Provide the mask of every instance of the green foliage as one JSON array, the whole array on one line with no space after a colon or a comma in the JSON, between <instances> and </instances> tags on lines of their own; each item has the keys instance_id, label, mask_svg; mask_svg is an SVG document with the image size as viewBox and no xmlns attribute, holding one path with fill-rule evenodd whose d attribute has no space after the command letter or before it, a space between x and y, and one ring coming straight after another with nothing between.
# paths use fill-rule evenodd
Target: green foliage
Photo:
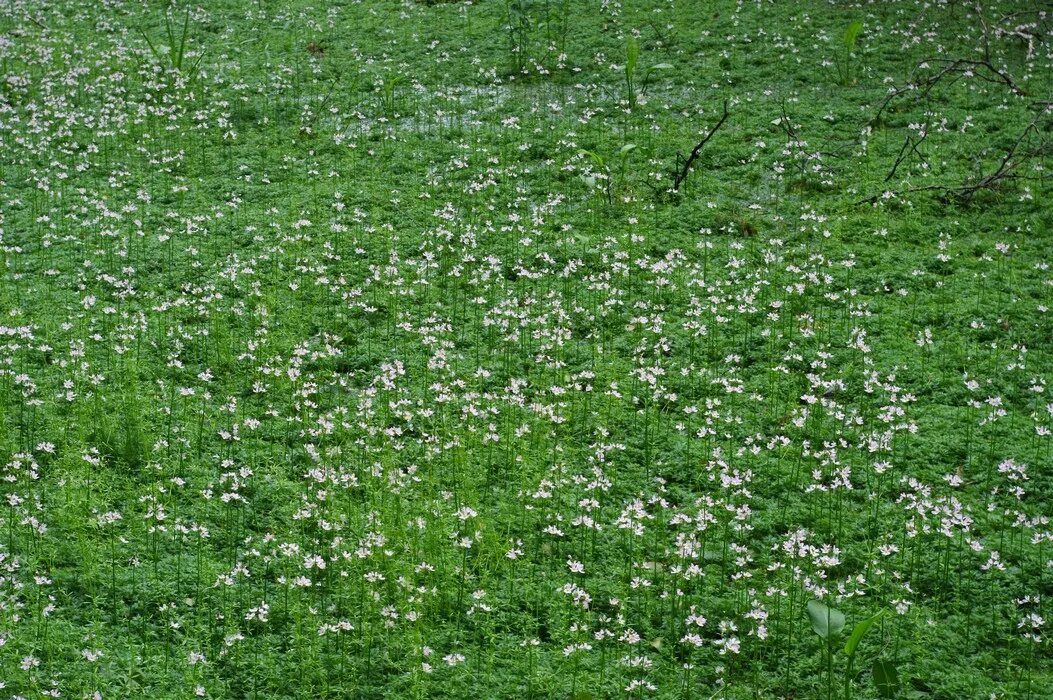
<instances>
[{"instance_id":1,"label":"green foliage","mask_svg":"<svg viewBox=\"0 0 1053 700\"><path fill-rule=\"evenodd\" d=\"M860 642L873 625L886 613L886 609L882 609L877 613L856 624L844 647L844 651L847 657L847 666L844 683L844 695L846 700L852 697L852 682L854 678L854 665L857 649Z\"/></svg>"},{"instance_id":2,"label":"green foliage","mask_svg":"<svg viewBox=\"0 0 1053 700\"><path fill-rule=\"evenodd\" d=\"M551 71L566 48L566 40L571 28L572 17L569 0L505 0L504 28L508 39L509 70L512 75L528 74L538 71Z\"/></svg>"},{"instance_id":3,"label":"green foliage","mask_svg":"<svg viewBox=\"0 0 1053 700\"><path fill-rule=\"evenodd\" d=\"M635 38L630 36L627 40L626 47L626 57L625 74L627 82L631 82L639 57L639 45Z\"/></svg>"},{"instance_id":4,"label":"green foliage","mask_svg":"<svg viewBox=\"0 0 1053 700\"><path fill-rule=\"evenodd\" d=\"M660 63L646 67L643 75L642 86L638 86L635 77L640 55L639 42L631 36L626 39L626 62L623 68L627 99L630 109L635 109L640 89L646 90L651 78L651 74L655 71L667 70L673 68L672 64L666 63Z\"/></svg>"},{"instance_id":5,"label":"green foliage","mask_svg":"<svg viewBox=\"0 0 1053 700\"><path fill-rule=\"evenodd\" d=\"M900 688L899 674L895 665L889 661L884 659L878 659L873 662L872 671L874 683L880 697L885 698L895 698L899 692Z\"/></svg>"},{"instance_id":6,"label":"green foliage","mask_svg":"<svg viewBox=\"0 0 1053 700\"><path fill-rule=\"evenodd\" d=\"M814 600L808 602L806 609L814 631L824 640L830 641L839 636L846 623L845 615L837 610L829 607L819 601Z\"/></svg>"},{"instance_id":7,"label":"green foliage","mask_svg":"<svg viewBox=\"0 0 1053 700\"><path fill-rule=\"evenodd\" d=\"M189 80L194 79L197 75L200 64L205 55L204 51L200 52L191 64L186 63L188 40L190 33L190 12L189 7L185 12L181 30L177 33L174 29L170 15L166 13L164 17L165 34L166 44L162 44L163 50L159 50L150 39L146 32L140 29L140 34L146 43L157 64L167 69L175 72Z\"/></svg>"},{"instance_id":8,"label":"green foliage","mask_svg":"<svg viewBox=\"0 0 1053 700\"><path fill-rule=\"evenodd\" d=\"M578 153L588 156L594 165L597 172L582 174L582 181L591 189L601 189L608 205L613 203L614 192L627 188L627 167L630 154L637 149L636 144L628 143L622 145L616 154L618 165L617 169L612 171L611 167L603 157L596 153L582 148Z\"/></svg>"},{"instance_id":9,"label":"green foliage","mask_svg":"<svg viewBox=\"0 0 1053 700\"><path fill-rule=\"evenodd\" d=\"M861 21L856 20L851 22L845 30L842 39L844 49L843 60L838 63L838 69L841 85L848 85L852 84L857 80L853 73L853 63L852 58L855 53L858 39L863 30L864 26Z\"/></svg>"},{"instance_id":10,"label":"green foliage","mask_svg":"<svg viewBox=\"0 0 1053 700\"><path fill-rule=\"evenodd\" d=\"M886 612L886 610L882 610L877 613L856 624L850 636L845 645L844 650L849 657L853 657L860 642L869 630Z\"/></svg>"},{"instance_id":11,"label":"green foliage","mask_svg":"<svg viewBox=\"0 0 1053 700\"><path fill-rule=\"evenodd\" d=\"M396 104L397 90L398 86L406 82L405 76L392 76L383 79L381 82L381 103L383 111L387 116L394 116L396 109Z\"/></svg>"},{"instance_id":12,"label":"green foliage","mask_svg":"<svg viewBox=\"0 0 1053 700\"><path fill-rule=\"evenodd\" d=\"M1051 340L1048 153L1048 25L1007 0L985 2L986 35L969 4L891 0L856 9L842 3L476 2L211 2L191 4L30 0L0 5L0 679L5 697L122 698L726 698L1044 698L1050 683ZM989 71L959 72L930 90L907 88L946 66L933 57L980 57L987 36L992 64L1029 88L1022 98ZM938 190L994 168L1029 123L1010 177L966 202ZM692 185L670 195L681 164L717 122L724 103L730 116L693 163ZM1035 22L1035 45L1002 30ZM894 87L904 91L873 121Z\"/></svg>"},{"instance_id":13,"label":"green foliage","mask_svg":"<svg viewBox=\"0 0 1053 700\"><path fill-rule=\"evenodd\" d=\"M863 29L863 23L859 19L849 24L844 33L843 41L846 51L851 52L855 50L857 41L858 38Z\"/></svg>"}]
</instances>

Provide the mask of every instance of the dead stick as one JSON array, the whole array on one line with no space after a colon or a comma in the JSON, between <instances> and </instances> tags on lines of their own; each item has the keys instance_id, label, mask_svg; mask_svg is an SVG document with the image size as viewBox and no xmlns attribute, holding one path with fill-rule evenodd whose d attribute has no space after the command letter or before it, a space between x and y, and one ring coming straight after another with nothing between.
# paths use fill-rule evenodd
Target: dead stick
<instances>
[{"instance_id":1,"label":"dead stick","mask_svg":"<svg viewBox=\"0 0 1053 700\"><path fill-rule=\"evenodd\" d=\"M686 180L692 164L696 160L705 144L710 140L721 127L727 119L729 115L727 99L723 105L723 112L720 119L710 130L707 134L693 149L690 155L684 162L681 169L675 176L672 190L677 191L682 183Z\"/></svg>"}]
</instances>

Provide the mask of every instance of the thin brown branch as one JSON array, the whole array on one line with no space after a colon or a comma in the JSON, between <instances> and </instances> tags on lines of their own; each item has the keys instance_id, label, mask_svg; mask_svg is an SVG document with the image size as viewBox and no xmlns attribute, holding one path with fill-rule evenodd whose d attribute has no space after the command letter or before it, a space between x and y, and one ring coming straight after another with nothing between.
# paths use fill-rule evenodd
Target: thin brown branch
<instances>
[{"instance_id":1,"label":"thin brown branch","mask_svg":"<svg viewBox=\"0 0 1053 700\"><path fill-rule=\"evenodd\" d=\"M874 204L883 199L888 199L908 194L929 191L938 191L965 200L982 190L994 190L1004 181L1012 179L1030 179L1015 173L1019 168L1034 159L1049 154L1052 150L1049 143L1043 140L1033 147L1021 150L1022 146L1030 136L1040 134L1037 118L1026 126L1003 156L998 165L994 170L971 181L966 181L959 185L935 184L908 188L896 191L889 191L857 201L856 204ZM897 161L897 167L902 158L905 144Z\"/></svg>"},{"instance_id":2,"label":"thin brown branch","mask_svg":"<svg viewBox=\"0 0 1053 700\"><path fill-rule=\"evenodd\" d=\"M912 135L908 134L893 166L885 178L885 182L890 181L895 175L899 167L909 158L912 153L918 156L923 162L927 163L927 160L918 148L925 140L929 136L928 125L927 123L921 133L921 137L915 140Z\"/></svg>"},{"instance_id":3,"label":"thin brown branch","mask_svg":"<svg viewBox=\"0 0 1053 700\"><path fill-rule=\"evenodd\" d=\"M1008 73L996 67L990 60L958 59L946 59L936 58L919 62L912 73L910 80L904 85L890 91L870 121L871 125L878 121L894 99L907 94L917 94L924 99L941 83L949 76L954 76L952 83L963 77L974 77L987 82L1006 85L1015 95L1023 96L1027 94ZM931 64L943 64L942 68L935 73L920 79L915 77Z\"/></svg>"},{"instance_id":4,"label":"thin brown branch","mask_svg":"<svg viewBox=\"0 0 1053 700\"><path fill-rule=\"evenodd\" d=\"M693 149L690 154L684 161L680 169L675 175L672 189L674 192L679 190L680 185L685 181L691 170L691 166L698 157L702 149L723 125L729 116L728 102L726 99L723 104L723 113L719 120L709 131L706 135Z\"/></svg>"}]
</instances>

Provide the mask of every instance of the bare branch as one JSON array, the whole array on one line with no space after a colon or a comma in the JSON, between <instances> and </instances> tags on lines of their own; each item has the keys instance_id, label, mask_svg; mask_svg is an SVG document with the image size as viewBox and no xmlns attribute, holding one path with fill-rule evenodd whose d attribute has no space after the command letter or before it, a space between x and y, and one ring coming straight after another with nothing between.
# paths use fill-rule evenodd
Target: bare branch
<instances>
[{"instance_id":1,"label":"bare branch","mask_svg":"<svg viewBox=\"0 0 1053 700\"><path fill-rule=\"evenodd\" d=\"M726 99L723 104L723 112L721 117L718 122L714 125L706 135L693 149L691 153L684 161L679 171L675 175L672 190L677 192L680 186L686 179L694 162L698 157L702 149L706 144L722 126L729 116L728 103ZM678 153L678 159L681 157Z\"/></svg>"},{"instance_id":2,"label":"bare branch","mask_svg":"<svg viewBox=\"0 0 1053 700\"><path fill-rule=\"evenodd\" d=\"M1027 94L1008 73L996 67L990 60L956 59L935 58L919 62L912 73L911 79L904 85L890 91L870 121L871 125L878 121L893 100L905 94L917 94L923 98L927 98L934 88L951 75L950 85L963 77L974 77L988 82L1006 85L1015 95L1023 96ZM930 64L943 64L942 68L935 73L922 78L918 78L919 73L929 67Z\"/></svg>"},{"instance_id":3,"label":"bare branch","mask_svg":"<svg viewBox=\"0 0 1053 700\"><path fill-rule=\"evenodd\" d=\"M1030 136L1041 134L1037 118L1026 126L1003 156L997 167L993 171L974 180L957 185L936 184L909 188L897 191L889 191L857 201L856 204L873 204L881 200L924 191L938 191L965 200L982 190L994 190L1004 181L1012 179L1034 179L1019 175L1016 171L1022 166L1053 151L1050 144L1042 139L1037 145L1025 149L1021 148ZM901 151L901 158L897 160L897 166L902 159L903 150L907 148L906 143Z\"/></svg>"}]
</instances>

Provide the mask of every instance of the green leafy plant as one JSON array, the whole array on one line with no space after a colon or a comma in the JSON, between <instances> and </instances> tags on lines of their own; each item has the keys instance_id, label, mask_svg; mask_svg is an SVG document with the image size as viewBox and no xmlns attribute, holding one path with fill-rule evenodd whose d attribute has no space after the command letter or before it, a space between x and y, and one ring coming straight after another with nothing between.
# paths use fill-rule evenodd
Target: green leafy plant
<instances>
[{"instance_id":1,"label":"green leafy plant","mask_svg":"<svg viewBox=\"0 0 1053 700\"><path fill-rule=\"evenodd\" d=\"M385 114L389 117L395 115L395 110L397 98L397 90L398 86L406 82L405 76L392 76L382 80L380 85L381 97L381 106Z\"/></svg>"},{"instance_id":2,"label":"green leafy plant","mask_svg":"<svg viewBox=\"0 0 1053 700\"><path fill-rule=\"evenodd\" d=\"M635 38L631 36L626 41L626 62L624 68L624 72L627 100L631 109L635 109L638 99L638 87L635 77L640 55L639 45ZM645 93L653 71L671 69L674 65L667 63L660 63L648 67L644 70L640 86Z\"/></svg>"},{"instance_id":3,"label":"green leafy plant","mask_svg":"<svg viewBox=\"0 0 1053 700\"><path fill-rule=\"evenodd\" d=\"M617 176L617 183L615 183L615 177L605 159L597 153L583 149L579 152L589 157L597 167L599 173L583 175L583 179L590 188L596 188L601 178L603 182L602 189L607 204L613 203L613 189L616 184L624 186L629 154L638 147L633 143L627 143L620 148L617 154L618 163Z\"/></svg>"},{"instance_id":4,"label":"green leafy plant","mask_svg":"<svg viewBox=\"0 0 1053 700\"><path fill-rule=\"evenodd\" d=\"M825 654L827 685L827 698L833 698L833 665L834 643L842 633L847 623L845 615L840 611L830 607L817 600L807 602L807 613L814 631L825 643ZM843 681L843 698L849 700L852 696L852 684L856 657L860 642L874 625L882 618L887 611L884 609L856 624L844 645L843 650L846 657L846 668ZM873 675L875 685L882 697L893 697L898 690L899 682L895 666L888 660L880 660L874 662Z\"/></svg>"},{"instance_id":5,"label":"green leafy plant","mask_svg":"<svg viewBox=\"0 0 1053 700\"><path fill-rule=\"evenodd\" d=\"M863 29L863 24L860 20L855 20L848 25L842 37L842 42L844 50L843 61L838 63L839 82L843 85L848 85L856 83L852 73L852 57L856 49L858 39Z\"/></svg>"},{"instance_id":6,"label":"green leafy plant","mask_svg":"<svg viewBox=\"0 0 1053 700\"><path fill-rule=\"evenodd\" d=\"M190 27L190 12L189 7L185 14L181 31L177 34L174 29L169 15L165 15L166 44L161 45L163 50L159 50L144 31L140 29L140 33L148 46L157 63L169 70L176 71L188 79L196 77L200 63L206 52L201 52L191 64L186 63L187 56L186 52Z\"/></svg>"},{"instance_id":7,"label":"green leafy plant","mask_svg":"<svg viewBox=\"0 0 1053 700\"><path fill-rule=\"evenodd\" d=\"M562 56L566 48L566 39L571 26L570 6L568 0L506 0L505 29L508 38L509 68L513 74L528 72L532 67L544 64L548 67L550 58L557 54Z\"/></svg>"},{"instance_id":8,"label":"green leafy plant","mask_svg":"<svg viewBox=\"0 0 1053 700\"><path fill-rule=\"evenodd\" d=\"M572 24L570 0L505 0L504 31L508 35L509 69L513 75L531 73L532 69L540 73L547 73L554 66L561 67L567 48L567 38L570 33Z\"/></svg>"},{"instance_id":9,"label":"green leafy plant","mask_svg":"<svg viewBox=\"0 0 1053 700\"><path fill-rule=\"evenodd\" d=\"M507 17L506 30L508 34L511 69L513 73L519 73L524 69L527 63L535 25L531 11L532 0L510 0L507 5Z\"/></svg>"},{"instance_id":10,"label":"green leafy plant","mask_svg":"<svg viewBox=\"0 0 1053 700\"><path fill-rule=\"evenodd\" d=\"M824 641L831 642L840 634L846 623L845 615L837 610L829 607L817 600L807 602L807 611L814 630Z\"/></svg>"},{"instance_id":11,"label":"green leafy plant","mask_svg":"<svg viewBox=\"0 0 1053 700\"><path fill-rule=\"evenodd\" d=\"M900 681L897 669L893 663L884 659L878 659L873 662L872 673L874 683L880 697L885 698L893 698L898 694L900 687Z\"/></svg>"},{"instance_id":12,"label":"green leafy plant","mask_svg":"<svg viewBox=\"0 0 1053 700\"><path fill-rule=\"evenodd\" d=\"M853 669L858 645L866 634L877 621L885 614L886 610L882 609L877 613L855 625L844 647L844 651L847 657L847 667L844 682L844 695L846 700L852 697L852 689Z\"/></svg>"},{"instance_id":13,"label":"green leafy plant","mask_svg":"<svg viewBox=\"0 0 1053 700\"><path fill-rule=\"evenodd\" d=\"M833 697L832 672L833 644L843 629L846 623L846 619L843 613L824 604L816 599L807 603L807 612L814 631L825 643L824 656L826 661L827 693L828 699Z\"/></svg>"}]
</instances>

